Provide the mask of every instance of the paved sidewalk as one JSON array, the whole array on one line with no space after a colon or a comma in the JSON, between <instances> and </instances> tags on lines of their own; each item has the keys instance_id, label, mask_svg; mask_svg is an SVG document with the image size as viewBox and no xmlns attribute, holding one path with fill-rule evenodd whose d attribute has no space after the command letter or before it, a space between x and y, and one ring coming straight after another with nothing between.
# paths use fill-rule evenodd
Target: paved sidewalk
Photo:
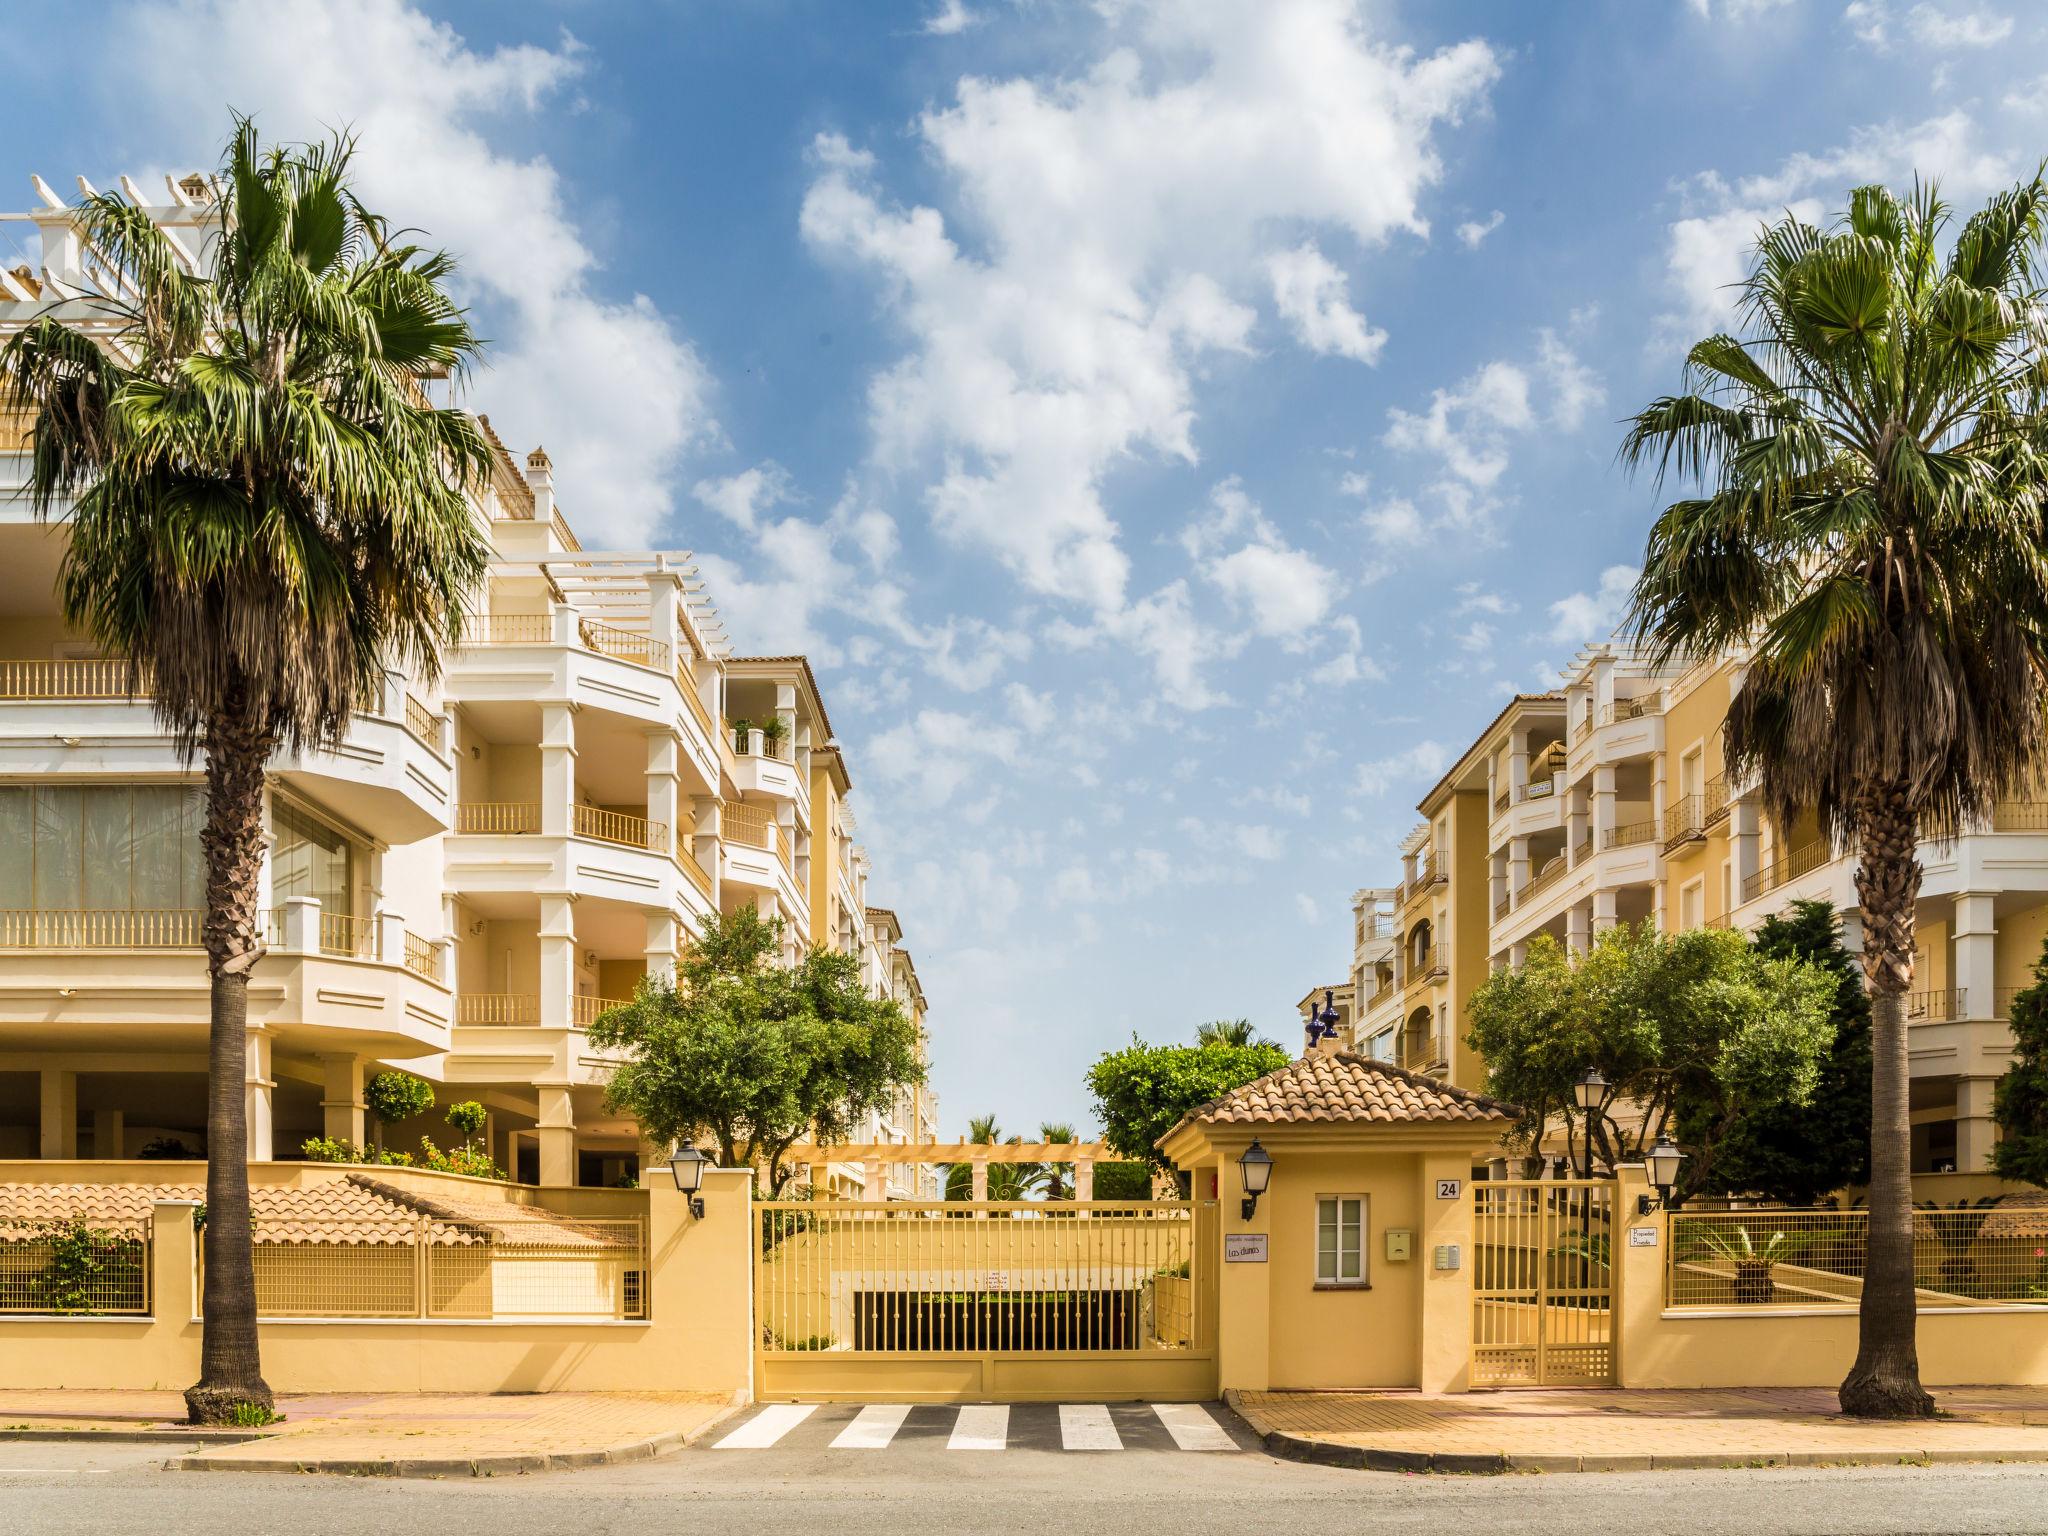
<instances>
[{"instance_id":1,"label":"paved sidewalk","mask_svg":"<svg viewBox=\"0 0 2048 1536\"><path fill-rule=\"evenodd\" d=\"M1840 1416L1832 1389L1769 1389L1685 1391L1529 1390L1460 1394L1295 1392L1227 1393L1227 1400L1276 1455L1321 1463L1396 1470L1464 1472L1649 1470L1655 1468L1957 1461L2048 1461L2048 1387L1934 1389L1942 1418L1908 1423L1873 1423Z\"/></svg>"},{"instance_id":2,"label":"paved sidewalk","mask_svg":"<svg viewBox=\"0 0 2048 1536\"><path fill-rule=\"evenodd\" d=\"M260 1431L213 1432L210 1440L200 1440L182 1422L183 1398L178 1392L46 1391L0 1390L0 1435L18 1438L162 1438L178 1469L325 1471L364 1475L443 1476L513 1474L645 1459L699 1438L736 1408L730 1398L707 1394L329 1394L280 1396L281 1421Z\"/></svg>"}]
</instances>

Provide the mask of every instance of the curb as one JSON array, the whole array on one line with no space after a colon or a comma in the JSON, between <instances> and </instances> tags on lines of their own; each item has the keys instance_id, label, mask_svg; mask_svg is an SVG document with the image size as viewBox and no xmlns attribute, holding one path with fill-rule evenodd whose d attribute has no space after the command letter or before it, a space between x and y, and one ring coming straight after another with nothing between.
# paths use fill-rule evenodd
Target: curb
<instances>
[{"instance_id":1,"label":"curb","mask_svg":"<svg viewBox=\"0 0 2048 1536\"><path fill-rule=\"evenodd\" d=\"M323 1473L342 1476L415 1478L489 1477L584 1469L649 1460L698 1442L732 1421L751 1406L751 1401L735 1401L721 1414L692 1429L672 1431L595 1450L552 1453L512 1453L465 1458L320 1459L287 1457L218 1461L201 1456L174 1457L163 1464L166 1471ZM235 1443L258 1437L243 1437Z\"/></svg>"},{"instance_id":2,"label":"curb","mask_svg":"<svg viewBox=\"0 0 2048 1536\"><path fill-rule=\"evenodd\" d=\"M1666 1454L1513 1455L1506 1453L1454 1453L1388 1449L1335 1443L1277 1431L1259 1432L1238 1406L1234 1389L1223 1393L1224 1403L1269 1454L1281 1460L1358 1470L1457 1475L1501 1475L1511 1473L1589 1473L1664 1470L1740 1470L1794 1466L1870 1466L2025 1463L2048 1463L2048 1449L1797 1452L1761 1452L1749 1454Z\"/></svg>"},{"instance_id":3,"label":"curb","mask_svg":"<svg viewBox=\"0 0 2048 1536\"><path fill-rule=\"evenodd\" d=\"M18 1428L0 1429L0 1441L56 1443L159 1443L171 1446L240 1444L269 1437L262 1434L236 1430L206 1430L181 1428L160 1430L129 1429L99 1430Z\"/></svg>"}]
</instances>

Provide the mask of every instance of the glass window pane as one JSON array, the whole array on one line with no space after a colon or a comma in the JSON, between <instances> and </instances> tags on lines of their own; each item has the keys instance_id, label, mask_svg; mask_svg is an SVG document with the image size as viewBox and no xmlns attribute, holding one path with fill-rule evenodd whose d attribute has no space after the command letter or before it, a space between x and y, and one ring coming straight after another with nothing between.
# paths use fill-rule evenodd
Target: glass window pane
<instances>
[{"instance_id":1,"label":"glass window pane","mask_svg":"<svg viewBox=\"0 0 2048 1536\"><path fill-rule=\"evenodd\" d=\"M0 859L0 909L23 910L33 907L33 869L34 790L24 786L0 788L0 849L8 850L8 856Z\"/></svg>"},{"instance_id":2,"label":"glass window pane","mask_svg":"<svg viewBox=\"0 0 2048 1536\"><path fill-rule=\"evenodd\" d=\"M81 838L81 906L94 910L128 910L132 904L130 839L133 831L133 791L127 786L93 786L82 791Z\"/></svg>"},{"instance_id":3,"label":"glass window pane","mask_svg":"<svg viewBox=\"0 0 2048 1536\"><path fill-rule=\"evenodd\" d=\"M42 910L77 910L82 904L80 879L82 791L76 788L51 786L35 788L34 873L34 904Z\"/></svg>"}]
</instances>

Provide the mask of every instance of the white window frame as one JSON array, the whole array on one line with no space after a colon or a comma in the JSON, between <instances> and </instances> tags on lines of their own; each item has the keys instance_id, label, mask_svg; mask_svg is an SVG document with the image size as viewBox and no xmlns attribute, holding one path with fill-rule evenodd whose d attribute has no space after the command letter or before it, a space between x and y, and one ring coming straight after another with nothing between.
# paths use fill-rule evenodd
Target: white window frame
<instances>
[{"instance_id":1,"label":"white window frame","mask_svg":"<svg viewBox=\"0 0 2048 1536\"><path fill-rule=\"evenodd\" d=\"M1315 1199L1315 1286L1320 1289L1362 1289L1370 1287L1366 1235L1370 1228L1369 1197L1361 1192L1319 1195ZM1343 1215L1346 1204L1356 1204L1358 1214L1352 1227L1356 1242L1356 1276L1343 1275L1345 1253L1344 1240L1347 1228ZM1335 1243L1329 1256L1332 1261L1327 1271L1322 1243L1325 1210L1334 1206Z\"/></svg>"}]
</instances>

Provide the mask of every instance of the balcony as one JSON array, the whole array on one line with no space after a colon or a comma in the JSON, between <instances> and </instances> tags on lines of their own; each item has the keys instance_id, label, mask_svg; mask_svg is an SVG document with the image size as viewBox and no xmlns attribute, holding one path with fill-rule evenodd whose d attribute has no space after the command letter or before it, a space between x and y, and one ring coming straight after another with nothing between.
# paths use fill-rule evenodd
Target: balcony
<instances>
[{"instance_id":1,"label":"balcony","mask_svg":"<svg viewBox=\"0 0 2048 1536\"><path fill-rule=\"evenodd\" d=\"M450 890L460 893L524 895L543 889L623 901L648 908L674 905L679 879L688 879L702 891L708 882L701 869L685 870L696 862L687 848L681 858L671 857L669 826L629 813L574 802L566 808L564 834L545 832L546 807L534 802L463 801L453 809L453 836L444 843L444 877Z\"/></svg>"},{"instance_id":2,"label":"balcony","mask_svg":"<svg viewBox=\"0 0 2048 1536\"><path fill-rule=\"evenodd\" d=\"M1706 834L1705 795L1695 793L1682 796L1664 813L1662 851L1668 855L1683 846L1705 843Z\"/></svg>"},{"instance_id":3,"label":"balcony","mask_svg":"<svg viewBox=\"0 0 2048 1536\"><path fill-rule=\"evenodd\" d=\"M536 834L540 831L540 806L535 802L462 802L456 806L453 830L461 835L513 835Z\"/></svg>"},{"instance_id":4,"label":"balcony","mask_svg":"<svg viewBox=\"0 0 2048 1536\"><path fill-rule=\"evenodd\" d=\"M771 737L759 727L743 722L727 722L723 734L732 751L731 775L735 786L742 794L755 793L796 800L801 804L808 804L808 787L796 763L793 742L786 736Z\"/></svg>"},{"instance_id":5,"label":"balcony","mask_svg":"<svg viewBox=\"0 0 2048 1536\"><path fill-rule=\"evenodd\" d=\"M106 951L196 948L200 943L203 914L200 910L44 909L0 909L0 950L40 949Z\"/></svg>"},{"instance_id":6,"label":"balcony","mask_svg":"<svg viewBox=\"0 0 2048 1536\"><path fill-rule=\"evenodd\" d=\"M666 853L669 845L669 830L667 825L636 816L578 803L572 807L572 833L577 836L658 853Z\"/></svg>"},{"instance_id":7,"label":"balcony","mask_svg":"<svg viewBox=\"0 0 2048 1536\"><path fill-rule=\"evenodd\" d=\"M46 776L75 772L97 776L159 775L186 766L149 703L149 679L125 660L102 658L0 659L0 776ZM345 736L330 747L274 756L270 767L280 778L390 843L407 843L445 830L452 785L444 719L418 699L395 674L387 674L359 700Z\"/></svg>"},{"instance_id":8,"label":"balcony","mask_svg":"<svg viewBox=\"0 0 2048 1536\"><path fill-rule=\"evenodd\" d=\"M1447 974L1448 962L1447 945L1432 945L1410 958L1405 982L1406 986L1417 986L1443 979Z\"/></svg>"},{"instance_id":9,"label":"balcony","mask_svg":"<svg viewBox=\"0 0 2048 1536\"><path fill-rule=\"evenodd\" d=\"M1523 886L1518 894L1518 901L1525 904L1563 879L1570 870L1570 866L1561 852L1554 856Z\"/></svg>"},{"instance_id":10,"label":"balcony","mask_svg":"<svg viewBox=\"0 0 2048 1536\"><path fill-rule=\"evenodd\" d=\"M1948 989L1915 992L1906 994L1904 1000L1904 1014L1908 1023L1940 1023L1961 1021L1968 1017L1966 1009L1966 989Z\"/></svg>"},{"instance_id":11,"label":"balcony","mask_svg":"<svg viewBox=\"0 0 2048 1536\"><path fill-rule=\"evenodd\" d=\"M1704 795L1704 827L1710 830L1728 817L1732 808L1732 802L1729 791L1726 773L1715 776L1706 783Z\"/></svg>"},{"instance_id":12,"label":"balcony","mask_svg":"<svg viewBox=\"0 0 2048 1536\"><path fill-rule=\"evenodd\" d=\"M1831 846L1824 838L1803 845L1792 850L1783 858L1747 877L1743 883L1742 900L1748 902L1770 892L1799 877L1822 867L1836 856Z\"/></svg>"},{"instance_id":13,"label":"balcony","mask_svg":"<svg viewBox=\"0 0 2048 1536\"><path fill-rule=\"evenodd\" d=\"M1439 1071L1447 1067L1447 1054L1437 1036L1431 1031L1412 1030L1404 1031L1395 1038L1395 1064L1403 1069L1419 1072Z\"/></svg>"},{"instance_id":14,"label":"balcony","mask_svg":"<svg viewBox=\"0 0 2048 1536\"><path fill-rule=\"evenodd\" d=\"M1618 825L1607 830L1602 839L1602 850L1609 850L1637 846L1655 841L1658 828L1655 820L1643 820Z\"/></svg>"}]
</instances>

